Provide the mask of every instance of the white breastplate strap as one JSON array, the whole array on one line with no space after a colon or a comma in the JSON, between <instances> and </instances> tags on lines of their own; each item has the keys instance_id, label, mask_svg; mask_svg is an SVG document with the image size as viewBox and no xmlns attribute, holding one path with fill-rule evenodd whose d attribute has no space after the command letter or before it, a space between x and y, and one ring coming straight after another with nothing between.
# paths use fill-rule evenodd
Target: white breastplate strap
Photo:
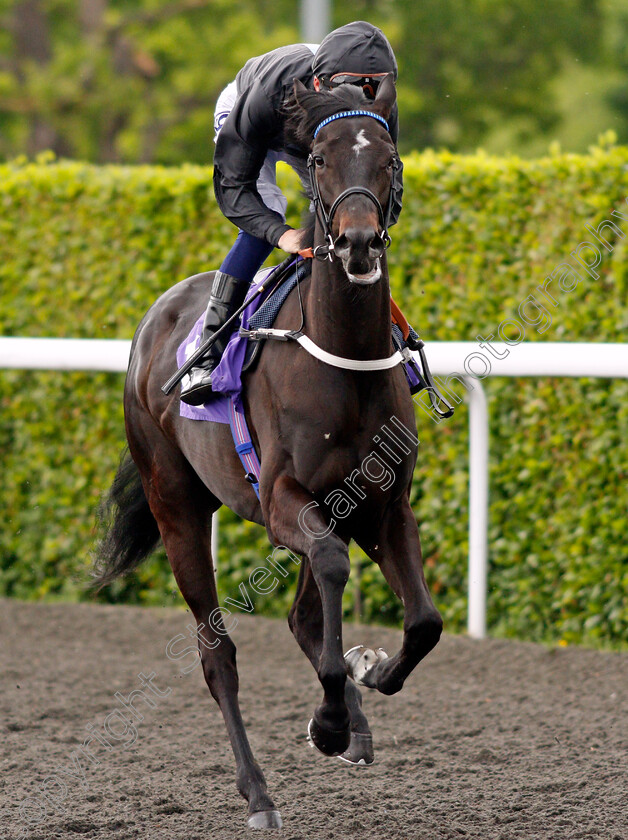
<instances>
[{"instance_id":1,"label":"white breastplate strap","mask_svg":"<svg viewBox=\"0 0 628 840\"><path fill-rule=\"evenodd\" d=\"M319 360L331 366L349 370L364 371L374 371L391 369L403 361L402 353L398 350L388 358L369 360L362 360L350 359L334 355L321 348L307 336L295 330L290 330L267 328L261 328L249 331L240 329L240 334L245 335L254 340L273 339L283 341L293 340L298 342L306 351Z\"/></svg>"},{"instance_id":2,"label":"white breastplate strap","mask_svg":"<svg viewBox=\"0 0 628 840\"><path fill-rule=\"evenodd\" d=\"M295 340L311 355L329 365L350 370L373 371L390 369L394 367L402 361L402 354L398 351L388 358L369 360L357 360L340 357L329 353L321 348L305 335L295 336Z\"/></svg>"}]
</instances>

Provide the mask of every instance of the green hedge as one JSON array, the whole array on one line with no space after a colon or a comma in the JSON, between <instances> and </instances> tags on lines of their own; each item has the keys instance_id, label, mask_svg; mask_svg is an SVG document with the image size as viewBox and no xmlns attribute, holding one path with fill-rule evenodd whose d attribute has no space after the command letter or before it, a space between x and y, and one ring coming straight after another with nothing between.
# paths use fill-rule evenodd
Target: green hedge
<instances>
[{"instance_id":1,"label":"green hedge","mask_svg":"<svg viewBox=\"0 0 628 840\"><path fill-rule=\"evenodd\" d=\"M537 161L428 152L405 159L405 206L390 253L392 291L426 341L475 339L502 330L514 341L518 307L532 294L548 311L526 325L526 341L622 341L627 323L626 241L615 234L594 279L586 273L573 291L562 291L553 280L554 306L536 288L562 263L576 264L570 254L614 208L627 217L615 220L628 232L628 148L592 149L589 156L557 154ZM628 570L626 544L626 449L628 385L625 380L507 379L485 378L491 413L491 465L489 626L491 633L540 640L619 645L627 641ZM104 167L48 159L0 165L0 335L130 338L139 319L158 294L183 277L217 265L236 232L215 207L208 168ZM94 542L94 508L111 481L123 443L122 376L109 374L0 371L0 470L4 479L0 502L0 593L25 598L89 598L84 585ZM412 502L421 527L427 578L449 630L463 630L466 618L467 511L467 411L463 402L452 419L438 425L417 408L420 446ZM253 567L263 565L270 548L264 532L223 510L220 547L221 597L235 596ZM163 554L158 554L131 577L112 585L101 597L147 603L179 602L180 598ZM402 613L372 563L352 551L364 619L396 624ZM295 575L283 587L256 601L258 609L277 616L288 611ZM282 172L294 224L303 205L293 177ZM346 614L355 611L356 580L347 586ZM527 304L528 323L540 311Z\"/></svg>"}]
</instances>

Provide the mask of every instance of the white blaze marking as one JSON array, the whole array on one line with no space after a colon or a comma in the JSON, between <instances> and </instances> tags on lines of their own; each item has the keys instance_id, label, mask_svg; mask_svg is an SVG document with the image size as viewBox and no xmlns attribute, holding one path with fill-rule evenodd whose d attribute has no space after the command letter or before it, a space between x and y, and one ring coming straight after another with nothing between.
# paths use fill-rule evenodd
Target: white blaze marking
<instances>
[{"instance_id":1,"label":"white blaze marking","mask_svg":"<svg viewBox=\"0 0 628 840\"><path fill-rule=\"evenodd\" d=\"M359 154L361 150L365 148L371 144L369 142L364 135L364 129L361 129L358 134L356 138L356 144L352 147L356 154Z\"/></svg>"}]
</instances>

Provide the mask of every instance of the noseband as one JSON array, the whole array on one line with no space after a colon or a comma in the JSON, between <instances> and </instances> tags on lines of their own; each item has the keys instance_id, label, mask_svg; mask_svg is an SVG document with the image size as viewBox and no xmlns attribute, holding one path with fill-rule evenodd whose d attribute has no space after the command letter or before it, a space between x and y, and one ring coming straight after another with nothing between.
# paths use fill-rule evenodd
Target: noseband
<instances>
[{"instance_id":1,"label":"noseband","mask_svg":"<svg viewBox=\"0 0 628 840\"><path fill-rule=\"evenodd\" d=\"M366 187L360 186L350 187L339 194L327 212L322 199L316 175L314 159L310 152L307 161L314 203L317 215L325 234L326 244L317 246L313 250L314 257L320 260L332 260L335 249L335 244L332 234L332 225L335 214L340 204L351 195L364 195L372 201L377 209L381 231L380 236L383 243L383 249L387 249L392 242L388 232L392 210L393 189L392 189L394 174L391 180L387 205L385 212L376 195ZM335 120L348 117L370 117L382 123L388 132L390 130L388 124L384 118L374 112L363 110L341 112L331 116L321 122L314 132L314 140L322 128Z\"/></svg>"}]
</instances>

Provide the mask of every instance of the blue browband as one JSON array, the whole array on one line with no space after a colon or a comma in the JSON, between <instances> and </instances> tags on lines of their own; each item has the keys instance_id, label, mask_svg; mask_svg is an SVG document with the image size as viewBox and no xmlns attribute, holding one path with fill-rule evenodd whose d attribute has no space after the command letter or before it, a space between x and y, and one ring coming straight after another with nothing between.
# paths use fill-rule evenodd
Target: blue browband
<instances>
[{"instance_id":1,"label":"blue browband","mask_svg":"<svg viewBox=\"0 0 628 840\"><path fill-rule=\"evenodd\" d=\"M348 117L360 117L365 116L373 118L379 121L386 129L390 133L389 125L385 119L379 115L373 112L365 110L355 110L349 111L340 112L327 118L320 123L314 132L314 139L316 139L317 135L321 129L330 123L338 119Z\"/></svg>"}]
</instances>

